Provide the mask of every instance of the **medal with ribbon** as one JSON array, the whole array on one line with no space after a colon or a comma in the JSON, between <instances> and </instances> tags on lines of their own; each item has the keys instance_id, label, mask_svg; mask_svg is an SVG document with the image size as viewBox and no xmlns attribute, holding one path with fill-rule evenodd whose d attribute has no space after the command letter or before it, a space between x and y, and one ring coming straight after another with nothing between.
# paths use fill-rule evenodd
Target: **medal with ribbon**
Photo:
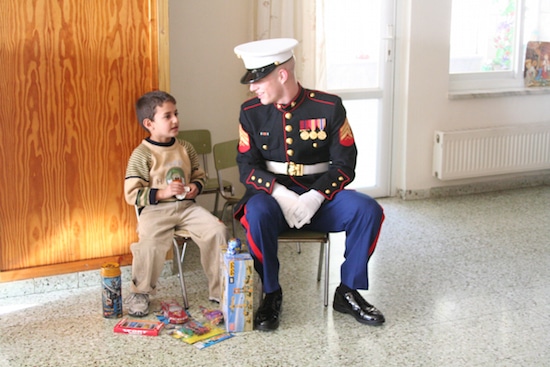
<instances>
[{"instance_id":1,"label":"medal with ribbon","mask_svg":"<svg viewBox=\"0 0 550 367\"><path fill-rule=\"evenodd\" d=\"M307 125L308 120L300 120L300 138L303 140L307 140L309 139L308 124Z\"/></svg>"},{"instance_id":2,"label":"medal with ribbon","mask_svg":"<svg viewBox=\"0 0 550 367\"><path fill-rule=\"evenodd\" d=\"M322 119L318 119L318 125L319 131L317 135L318 139L320 140L324 140L327 138L327 134L325 130L326 126L326 119L324 118L320 118Z\"/></svg>"}]
</instances>

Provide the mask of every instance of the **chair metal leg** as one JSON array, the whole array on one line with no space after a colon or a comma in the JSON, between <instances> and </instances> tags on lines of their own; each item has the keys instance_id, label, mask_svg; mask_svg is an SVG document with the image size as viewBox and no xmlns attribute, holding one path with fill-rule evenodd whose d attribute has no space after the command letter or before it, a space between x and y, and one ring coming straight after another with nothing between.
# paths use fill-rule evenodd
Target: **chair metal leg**
<instances>
[{"instance_id":1,"label":"chair metal leg","mask_svg":"<svg viewBox=\"0 0 550 367\"><path fill-rule=\"evenodd\" d=\"M321 280L323 269L323 260L324 262L324 269L325 273L324 286L324 306L327 307L329 300L329 283L330 255L330 238L328 233L324 239L316 241L312 241L309 237L307 242L319 242L320 246L319 251L318 268L317 277L317 281L320 282ZM299 238L297 237L294 239L289 236L282 236L286 243L291 241L296 243L298 253L301 253L301 243Z\"/></svg>"},{"instance_id":2,"label":"chair metal leg","mask_svg":"<svg viewBox=\"0 0 550 367\"><path fill-rule=\"evenodd\" d=\"M324 306L326 307L328 306L329 290L329 279L330 257L330 238L326 238L328 239L324 245L325 259L325 275L324 296Z\"/></svg>"},{"instance_id":3,"label":"chair metal leg","mask_svg":"<svg viewBox=\"0 0 550 367\"><path fill-rule=\"evenodd\" d=\"M213 214L216 216L218 216L218 212L219 196L220 196L219 192L220 191L216 192L215 197L214 209Z\"/></svg>"},{"instance_id":4,"label":"chair metal leg","mask_svg":"<svg viewBox=\"0 0 550 367\"><path fill-rule=\"evenodd\" d=\"M326 307L328 306L329 290L329 283L330 251L330 240L328 237L327 241L320 244L319 258L318 267L317 281L320 281L323 269L323 256L324 258L325 271L324 288L324 306ZM301 253L301 242L296 242L298 253Z\"/></svg>"},{"instance_id":5,"label":"chair metal leg","mask_svg":"<svg viewBox=\"0 0 550 367\"><path fill-rule=\"evenodd\" d=\"M225 214L230 205L226 202L223 207L221 216L220 217L221 221L224 222L225 216ZM235 237L236 235L236 231L235 220L233 217L233 215L231 215L232 229L232 237Z\"/></svg>"},{"instance_id":6,"label":"chair metal leg","mask_svg":"<svg viewBox=\"0 0 550 367\"><path fill-rule=\"evenodd\" d=\"M318 268L317 281L320 281L321 279L322 269L323 261L323 257L325 248L325 243L321 243L320 245L319 258Z\"/></svg>"},{"instance_id":7,"label":"chair metal leg","mask_svg":"<svg viewBox=\"0 0 550 367\"><path fill-rule=\"evenodd\" d=\"M323 254L324 256L325 273L324 286L324 306L327 307L328 305L328 300L329 278L329 269L330 263L329 265L330 253L330 241L328 238L327 241L321 244L319 254L319 258L318 271L317 280L320 281L322 272L323 264Z\"/></svg>"},{"instance_id":8,"label":"chair metal leg","mask_svg":"<svg viewBox=\"0 0 550 367\"><path fill-rule=\"evenodd\" d=\"M182 294L183 301L185 309L188 309L189 307L187 296L183 270L183 262L187 245L187 239L184 239L181 252L180 251L178 243L176 238L174 236L173 240L173 244L175 253L174 259L177 259L178 271L178 277L179 277Z\"/></svg>"},{"instance_id":9,"label":"chair metal leg","mask_svg":"<svg viewBox=\"0 0 550 367\"><path fill-rule=\"evenodd\" d=\"M232 233L234 238L236 236L236 232L235 221L234 217L232 215Z\"/></svg>"}]
</instances>

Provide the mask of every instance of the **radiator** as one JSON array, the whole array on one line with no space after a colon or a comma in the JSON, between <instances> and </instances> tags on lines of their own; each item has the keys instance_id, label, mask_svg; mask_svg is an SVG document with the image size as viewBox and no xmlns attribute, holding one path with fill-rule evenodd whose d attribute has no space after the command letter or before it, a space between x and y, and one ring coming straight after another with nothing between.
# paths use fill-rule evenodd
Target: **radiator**
<instances>
[{"instance_id":1,"label":"radiator","mask_svg":"<svg viewBox=\"0 0 550 367\"><path fill-rule=\"evenodd\" d=\"M550 169L550 122L546 123L530 124L518 126L443 132L445 131L436 131L434 135L433 162L433 175L441 180L448 180L524 172L538 170Z\"/></svg>"}]
</instances>

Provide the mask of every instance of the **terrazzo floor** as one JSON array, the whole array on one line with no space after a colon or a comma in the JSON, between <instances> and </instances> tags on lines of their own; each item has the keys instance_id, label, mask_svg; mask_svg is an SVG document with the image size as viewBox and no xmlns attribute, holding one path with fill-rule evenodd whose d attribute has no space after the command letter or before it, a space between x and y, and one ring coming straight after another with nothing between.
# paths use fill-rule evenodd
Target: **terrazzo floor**
<instances>
[{"instance_id":1,"label":"terrazzo floor","mask_svg":"<svg viewBox=\"0 0 550 367\"><path fill-rule=\"evenodd\" d=\"M202 350L173 338L164 332L158 337L133 336L113 333L113 327L117 320L103 318L101 314L101 294L96 271L86 283L84 275L75 275L78 288L50 291L35 286L36 292L21 296L15 291L27 283L0 284L0 366L323 366L549 366L550 360L550 185L532 188L446 198L406 201L396 198L378 199L385 209L386 219L378 247L370 263L371 290L363 292L365 298L382 310L388 320L381 328L358 324L352 317L332 311L332 295L338 283L344 236L339 234L332 235L329 308L323 306L322 282L316 280L318 245L304 245L299 255L294 246L286 245L280 249L281 279L284 295L281 327L275 332L246 332ZM199 306L213 306L207 300L206 281L197 259L198 249L191 243L185 260L186 276L191 314L199 314ZM158 308L161 300L181 297L177 277L169 275L161 279L159 294L153 300L152 308ZM128 277L124 276L123 293L128 294Z\"/></svg>"}]
</instances>

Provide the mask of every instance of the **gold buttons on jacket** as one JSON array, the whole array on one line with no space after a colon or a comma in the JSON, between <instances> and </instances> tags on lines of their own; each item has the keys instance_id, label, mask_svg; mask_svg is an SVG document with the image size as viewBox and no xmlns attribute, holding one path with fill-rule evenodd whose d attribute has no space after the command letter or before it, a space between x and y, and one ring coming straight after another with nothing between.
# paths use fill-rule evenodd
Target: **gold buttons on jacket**
<instances>
[{"instance_id":1,"label":"gold buttons on jacket","mask_svg":"<svg viewBox=\"0 0 550 367\"><path fill-rule=\"evenodd\" d=\"M288 149L287 151L287 155L289 156L293 156L294 152L294 150L292 149Z\"/></svg>"},{"instance_id":2,"label":"gold buttons on jacket","mask_svg":"<svg viewBox=\"0 0 550 367\"><path fill-rule=\"evenodd\" d=\"M268 147L265 143L263 146L262 144L262 149L265 150L269 149L268 148Z\"/></svg>"},{"instance_id":3,"label":"gold buttons on jacket","mask_svg":"<svg viewBox=\"0 0 550 367\"><path fill-rule=\"evenodd\" d=\"M315 98L315 93L313 92L311 92L309 96L313 98L314 96Z\"/></svg>"},{"instance_id":4,"label":"gold buttons on jacket","mask_svg":"<svg viewBox=\"0 0 550 367\"><path fill-rule=\"evenodd\" d=\"M286 125L285 128L286 132L292 132L293 128L291 125Z\"/></svg>"},{"instance_id":5,"label":"gold buttons on jacket","mask_svg":"<svg viewBox=\"0 0 550 367\"><path fill-rule=\"evenodd\" d=\"M285 117L287 120L292 118L292 114L289 112L288 111L285 115Z\"/></svg>"},{"instance_id":6,"label":"gold buttons on jacket","mask_svg":"<svg viewBox=\"0 0 550 367\"><path fill-rule=\"evenodd\" d=\"M293 139L289 137L286 139L286 143L290 145L291 144L293 143Z\"/></svg>"},{"instance_id":7,"label":"gold buttons on jacket","mask_svg":"<svg viewBox=\"0 0 550 367\"><path fill-rule=\"evenodd\" d=\"M295 107L296 106L296 102L294 101L292 102L291 103L291 107Z\"/></svg>"},{"instance_id":8,"label":"gold buttons on jacket","mask_svg":"<svg viewBox=\"0 0 550 367\"><path fill-rule=\"evenodd\" d=\"M335 182L334 181L331 185L333 186L331 187L337 187L337 183Z\"/></svg>"},{"instance_id":9,"label":"gold buttons on jacket","mask_svg":"<svg viewBox=\"0 0 550 367\"><path fill-rule=\"evenodd\" d=\"M338 179L340 181L344 181L344 177L343 176L339 176Z\"/></svg>"},{"instance_id":10,"label":"gold buttons on jacket","mask_svg":"<svg viewBox=\"0 0 550 367\"><path fill-rule=\"evenodd\" d=\"M328 195L332 192L328 189L326 189L325 192L326 195Z\"/></svg>"},{"instance_id":11,"label":"gold buttons on jacket","mask_svg":"<svg viewBox=\"0 0 550 367\"><path fill-rule=\"evenodd\" d=\"M313 148L317 148L318 146L319 145L315 142L312 144Z\"/></svg>"}]
</instances>

